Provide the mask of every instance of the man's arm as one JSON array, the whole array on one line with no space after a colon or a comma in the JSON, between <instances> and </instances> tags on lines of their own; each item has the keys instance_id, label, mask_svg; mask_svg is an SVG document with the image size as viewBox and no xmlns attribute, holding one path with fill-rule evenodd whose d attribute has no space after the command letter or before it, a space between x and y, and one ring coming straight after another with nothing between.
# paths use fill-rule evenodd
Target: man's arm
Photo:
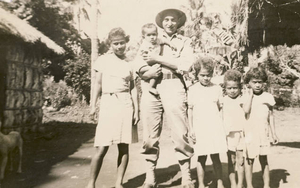
<instances>
[{"instance_id":1,"label":"man's arm","mask_svg":"<svg viewBox=\"0 0 300 188\"><path fill-rule=\"evenodd\" d=\"M159 64L156 64L150 67L151 66L145 66L141 67L139 71L138 70L138 75L144 80L148 80L152 78L156 78L160 76L162 72L162 70Z\"/></svg>"},{"instance_id":2,"label":"man's arm","mask_svg":"<svg viewBox=\"0 0 300 188\"><path fill-rule=\"evenodd\" d=\"M193 49L191 45L191 41L190 39L186 39L180 53L179 57L173 57L161 56L151 53L153 54L146 54L144 55L144 59L149 65L157 63L161 64L163 66L175 71L182 72L180 71L186 72L190 69L194 61Z\"/></svg>"}]
</instances>

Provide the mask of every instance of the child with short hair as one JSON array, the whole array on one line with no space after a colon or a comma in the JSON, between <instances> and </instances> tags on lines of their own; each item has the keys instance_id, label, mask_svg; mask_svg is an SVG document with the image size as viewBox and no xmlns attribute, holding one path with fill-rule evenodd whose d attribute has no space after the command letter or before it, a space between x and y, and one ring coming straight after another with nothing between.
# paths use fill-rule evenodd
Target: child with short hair
<instances>
[{"instance_id":1,"label":"child with short hair","mask_svg":"<svg viewBox=\"0 0 300 188\"><path fill-rule=\"evenodd\" d=\"M142 26L142 36L143 40L141 45L139 49L139 53L138 54L143 56L144 54L153 53L160 55L162 55L163 49L163 45L169 45L172 49L176 48L166 40L165 40L158 38L158 33L157 28L154 23L149 23ZM156 89L156 86L158 82L161 77L157 78L153 78L149 80L149 84L151 88L149 90L150 93L156 96L158 95L158 93ZM141 67L138 73L141 74L145 73L149 68L147 63L145 63L145 65Z\"/></svg>"},{"instance_id":2,"label":"child with short hair","mask_svg":"<svg viewBox=\"0 0 300 188\"><path fill-rule=\"evenodd\" d=\"M274 97L270 93L263 91L266 84L268 77L264 69L260 67L252 68L246 73L244 81L249 85L246 92L248 96L244 108L246 116L247 121L246 125L244 129L245 133L245 137L246 149L245 153L246 159L245 167L247 187L249 188L253 188L252 181L253 162L256 156L259 156L259 160L261 165L263 177L264 184L264 188L269 188L270 186L269 164L268 163L267 156L270 152L270 143L271 139L270 136L272 136L273 144L277 144L278 140L275 129L275 123L273 113L273 107L275 103Z\"/></svg>"},{"instance_id":3,"label":"child with short hair","mask_svg":"<svg viewBox=\"0 0 300 188\"><path fill-rule=\"evenodd\" d=\"M241 94L242 85L241 82L242 75L239 71L235 70L228 70L224 76L224 83L225 95L222 100L223 124L225 129L227 141L228 150L227 154L228 158L228 170L231 188L243 188L244 172L244 164L243 151L245 146L244 139L243 127L246 122L244 110L243 111L244 98ZM236 182L235 167L236 165L237 167L238 183Z\"/></svg>"},{"instance_id":4,"label":"child with short hair","mask_svg":"<svg viewBox=\"0 0 300 188\"><path fill-rule=\"evenodd\" d=\"M214 66L212 58L206 57L200 58L195 62L193 69L194 68L198 82L193 85L189 87L188 96L188 114L190 126L194 133L196 138L196 142L194 146L195 154L198 155L197 169L199 188L204 188L205 186L204 182L205 166L207 155L210 155L214 168L218 186L218 188L224 188L222 177L222 167L221 162L219 157L219 153L227 152L225 133L222 124L220 111L219 100L222 95L222 89L220 86L212 84L211 82Z\"/></svg>"}]
</instances>

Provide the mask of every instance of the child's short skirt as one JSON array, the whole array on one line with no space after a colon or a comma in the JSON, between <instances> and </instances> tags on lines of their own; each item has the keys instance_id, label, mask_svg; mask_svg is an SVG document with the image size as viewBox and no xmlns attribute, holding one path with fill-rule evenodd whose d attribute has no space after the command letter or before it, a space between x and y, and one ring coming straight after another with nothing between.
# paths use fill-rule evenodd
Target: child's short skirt
<instances>
[{"instance_id":1,"label":"child's short skirt","mask_svg":"<svg viewBox=\"0 0 300 188\"><path fill-rule=\"evenodd\" d=\"M133 105L131 95L127 91L123 93L103 94L100 101L100 107L98 123L96 130L94 146L110 146L108 145L123 143L128 144L132 143L132 127L133 109Z\"/></svg>"},{"instance_id":2,"label":"child's short skirt","mask_svg":"<svg viewBox=\"0 0 300 188\"><path fill-rule=\"evenodd\" d=\"M233 131L235 132L231 132L226 136L227 140L227 144L228 150L235 152L238 151L243 151L245 148L245 142L244 138L243 133L242 131Z\"/></svg>"}]
</instances>

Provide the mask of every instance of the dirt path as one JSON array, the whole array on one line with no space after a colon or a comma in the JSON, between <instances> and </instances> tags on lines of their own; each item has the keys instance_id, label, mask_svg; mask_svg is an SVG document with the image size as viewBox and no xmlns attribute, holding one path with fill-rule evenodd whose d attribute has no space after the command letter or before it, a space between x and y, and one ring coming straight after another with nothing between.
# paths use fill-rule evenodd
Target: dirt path
<instances>
[{"instance_id":1,"label":"dirt path","mask_svg":"<svg viewBox=\"0 0 300 188\"><path fill-rule=\"evenodd\" d=\"M86 184L88 180L90 160L94 153L93 140L95 128L95 124L81 123L82 118L81 114L77 114L78 119L72 117L73 122L68 122L70 118L69 114L57 112L46 114L52 118L46 125L47 134L41 135L25 134L23 174L18 175L13 172L7 171L5 179L2 184L2 188L83 188ZM277 132L281 142L276 146L272 147L272 153L269 157L269 161L271 169L271 188L296 188L300 187L300 162L299 158L300 154L300 109L287 109L283 111L276 111L275 115L277 122ZM162 133L161 144L161 153L157 171L159 187L180 187L180 172L173 152L169 129L166 127ZM141 142L130 146L130 160L127 172L125 178L125 187L130 188L141 187L145 177L144 172L143 159L139 153ZM97 188L110 188L114 186L116 168L117 148L113 145L106 155L104 163L97 182ZM256 160L254 167L254 184L256 188L262 188L262 182L260 169L258 160ZM226 155L222 153L221 158L223 167L225 187L229 188L227 173L227 163ZM210 159L208 162L206 182L211 182L214 178ZM193 180L196 180L196 157L192 157L192 172ZM209 187L211 188L216 185L212 182Z\"/></svg>"}]
</instances>

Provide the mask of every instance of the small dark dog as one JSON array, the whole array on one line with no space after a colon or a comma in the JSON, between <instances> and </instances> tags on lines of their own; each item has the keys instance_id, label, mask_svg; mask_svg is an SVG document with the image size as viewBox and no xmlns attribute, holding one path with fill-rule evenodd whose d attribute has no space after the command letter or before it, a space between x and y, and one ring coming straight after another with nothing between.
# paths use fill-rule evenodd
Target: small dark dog
<instances>
[{"instance_id":1,"label":"small dark dog","mask_svg":"<svg viewBox=\"0 0 300 188\"><path fill-rule=\"evenodd\" d=\"M12 151L16 148L20 149L19 150L19 161L18 168L17 172L20 173L22 172L21 165L22 167L22 155L23 145L23 141L19 132L13 131L6 135L4 135L1 131L0 134L0 145L1 163L0 180L2 181L4 177L5 170L8 158L9 155L10 157L11 164L10 169L12 172L13 168L13 164L12 155Z\"/></svg>"}]
</instances>

